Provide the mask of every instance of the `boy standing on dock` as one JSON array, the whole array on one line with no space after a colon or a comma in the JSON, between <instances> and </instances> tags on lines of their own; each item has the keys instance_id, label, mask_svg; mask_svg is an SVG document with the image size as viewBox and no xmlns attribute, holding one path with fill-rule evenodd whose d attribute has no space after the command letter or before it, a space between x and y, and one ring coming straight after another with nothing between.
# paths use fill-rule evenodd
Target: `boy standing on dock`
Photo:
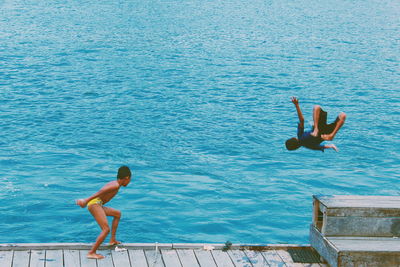
<instances>
[{"instance_id":1,"label":"boy standing on dock","mask_svg":"<svg viewBox=\"0 0 400 267\"><path fill-rule=\"evenodd\" d=\"M287 140L285 144L288 150L295 150L302 146L314 150L319 150L324 151L324 149L331 148L338 152L337 148L334 144L326 145L321 145L321 142L333 140L336 134L343 125L347 115L343 112L341 112L333 123L327 124L327 113L319 105L315 105L313 111L313 128L309 131L304 131L304 118L300 108L298 99L296 97L292 97L291 101L295 105L297 113L299 120L297 132L297 138L294 137Z\"/></svg>"},{"instance_id":2,"label":"boy standing on dock","mask_svg":"<svg viewBox=\"0 0 400 267\"><path fill-rule=\"evenodd\" d=\"M121 166L118 170L117 179L108 183L101 188L100 191L85 199L80 199L76 200L76 204L83 208L86 206L97 222L102 230L96 241L91 249L87 255L87 258L96 259L102 259L105 257L100 254L95 254L98 248L110 232L110 228L107 220L107 216L114 216L112 223L110 245L115 245L121 243L116 240L116 233L119 221L121 216L121 212L115 209L102 206L111 200L118 192L121 186L126 187L130 183L131 177L131 172L128 166Z\"/></svg>"}]
</instances>

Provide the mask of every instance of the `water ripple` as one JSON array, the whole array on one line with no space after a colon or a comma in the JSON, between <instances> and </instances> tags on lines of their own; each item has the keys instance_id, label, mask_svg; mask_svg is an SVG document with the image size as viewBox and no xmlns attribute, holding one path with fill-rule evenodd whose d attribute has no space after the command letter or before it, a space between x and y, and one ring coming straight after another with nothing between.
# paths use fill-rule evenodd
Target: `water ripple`
<instances>
[{"instance_id":1,"label":"water ripple","mask_svg":"<svg viewBox=\"0 0 400 267\"><path fill-rule=\"evenodd\" d=\"M228 240L245 243L308 243L308 228L311 218L312 194L398 194L399 163L398 86L400 79L397 40L399 3L392 0L359 2L261 1L150 1L105 1L63 2L7 0L1 2L0 34L3 38L0 50L0 168L0 212L3 219L0 232L0 242L92 242L98 233L98 227L86 209L81 209L74 204L74 199L88 196L114 177L118 165L129 164L134 174L132 185L122 189L110 205L122 210L123 215L118 234L124 242L224 242ZM313 104L322 104L332 120L341 110L349 114L346 123L335 139L341 153L300 150L292 152L285 151L284 140L296 134L296 115L290 100L291 95L299 96L305 118L310 121Z\"/></svg>"}]
</instances>

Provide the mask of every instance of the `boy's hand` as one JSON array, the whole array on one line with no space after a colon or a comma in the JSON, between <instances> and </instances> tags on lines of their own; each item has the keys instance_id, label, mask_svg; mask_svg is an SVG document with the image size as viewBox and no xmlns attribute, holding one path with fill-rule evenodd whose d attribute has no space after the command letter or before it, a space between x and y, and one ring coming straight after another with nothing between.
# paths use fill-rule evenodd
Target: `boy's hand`
<instances>
[{"instance_id":1,"label":"boy's hand","mask_svg":"<svg viewBox=\"0 0 400 267\"><path fill-rule=\"evenodd\" d=\"M300 104L299 103L298 99L296 97L292 97L291 100L292 103L296 105Z\"/></svg>"},{"instance_id":2,"label":"boy's hand","mask_svg":"<svg viewBox=\"0 0 400 267\"><path fill-rule=\"evenodd\" d=\"M77 201L76 199L76 204L80 206L82 207L80 208L84 208L86 205L86 201L83 199L78 199Z\"/></svg>"}]
</instances>

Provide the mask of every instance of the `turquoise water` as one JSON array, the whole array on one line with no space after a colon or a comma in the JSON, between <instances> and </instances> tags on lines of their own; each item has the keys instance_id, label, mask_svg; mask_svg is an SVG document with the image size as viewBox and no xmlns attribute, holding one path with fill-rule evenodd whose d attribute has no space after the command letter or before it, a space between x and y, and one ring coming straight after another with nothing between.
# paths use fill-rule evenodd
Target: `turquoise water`
<instances>
[{"instance_id":1,"label":"turquoise water","mask_svg":"<svg viewBox=\"0 0 400 267\"><path fill-rule=\"evenodd\" d=\"M117 167L128 164L134 172L132 183L115 197L108 205L123 211L118 234L123 242L187 242L308 243L308 227L311 223L312 194L361 194L398 195L400 174L399 87L400 2L395 0L350 0L328 1L296 0L215 1L183 0L118 1L88 0L83 1L1 0L0 8L0 242L93 242L100 231L87 210L74 205L74 199L88 197L116 175ZM324 153L302 149L291 153L285 150L284 141L296 134L296 115L290 96L298 96L306 119L310 121L313 104L320 104L329 112L328 119L333 120L341 110L347 113L348 119L334 141L341 152L328 151Z\"/></svg>"}]
</instances>

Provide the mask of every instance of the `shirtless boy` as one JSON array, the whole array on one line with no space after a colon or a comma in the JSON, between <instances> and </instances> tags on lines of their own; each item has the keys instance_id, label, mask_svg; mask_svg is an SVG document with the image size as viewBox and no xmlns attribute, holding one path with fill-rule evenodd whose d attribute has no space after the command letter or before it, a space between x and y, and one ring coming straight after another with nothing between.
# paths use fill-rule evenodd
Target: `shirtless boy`
<instances>
[{"instance_id":1,"label":"shirtless boy","mask_svg":"<svg viewBox=\"0 0 400 267\"><path fill-rule=\"evenodd\" d=\"M335 136L344 123L347 115L343 112L341 112L333 123L327 124L327 112L323 111L319 105L315 105L313 111L313 128L309 131L304 131L304 118L300 108L298 99L296 97L292 97L291 101L295 105L297 113L299 120L297 132L297 138L295 137L288 139L285 144L288 150L293 150L298 149L301 145L309 149L318 150L324 151L324 149L331 148L338 152L337 148L334 144L324 145L320 145L324 141L328 141L333 140Z\"/></svg>"},{"instance_id":2,"label":"shirtless boy","mask_svg":"<svg viewBox=\"0 0 400 267\"><path fill-rule=\"evenodd\" d=\"M102 230L96 241L87 255L87 258L94 259L102 259L105 257L100 254L96 254L97 249L102 243L108 234L109 234L110 230L106 216L113 216L112 226L111 231L110 245L115 245L121 243L116 240L116 233L119 221L121 216L121 212L115 209L102 206L111 200L118 192L121 186L125 187L130 183L131 177L131 172L128 166L121 166L118 170L117 179L108 183L101 188L100 191L85 199L80 199L76 200L76 204L84 208L86 205L90 212L96 220Z\"/></svg>"}]
</instances>

